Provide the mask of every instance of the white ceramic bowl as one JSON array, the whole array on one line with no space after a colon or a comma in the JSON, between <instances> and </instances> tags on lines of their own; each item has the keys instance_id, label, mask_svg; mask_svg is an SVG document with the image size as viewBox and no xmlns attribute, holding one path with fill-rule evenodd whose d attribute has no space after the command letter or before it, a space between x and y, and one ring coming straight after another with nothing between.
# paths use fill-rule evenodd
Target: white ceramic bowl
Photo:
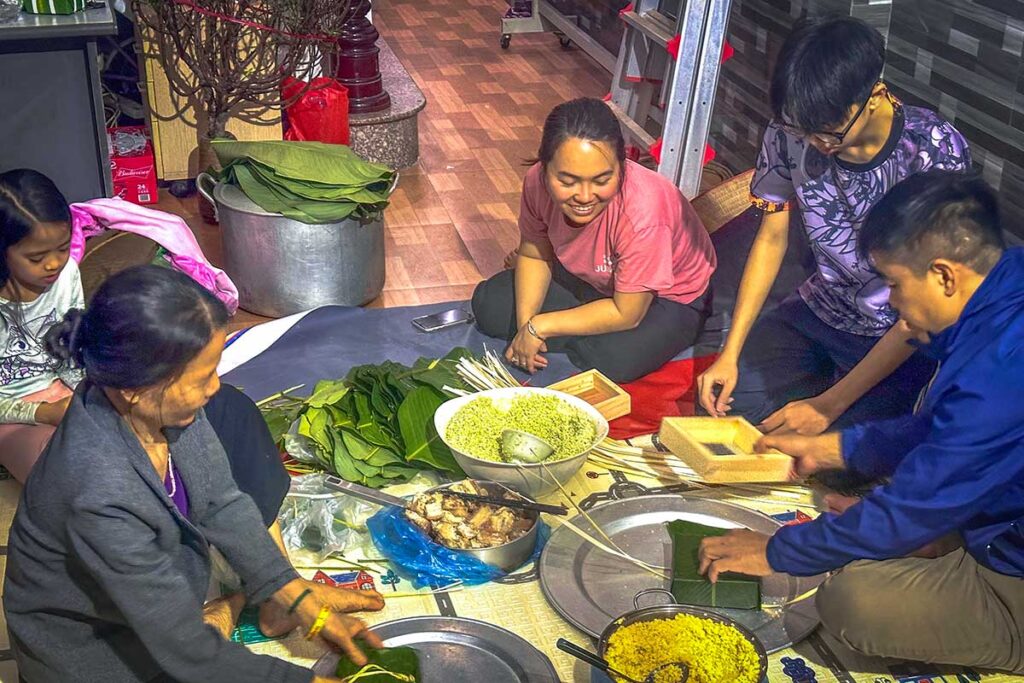
<instances>
[{"instance_id":1,"label":"white ceramic bowl","mask_svg":"<svg viewBox=\"0 0 1024 683\"><path fill-rule=\"evenodd\" d=\"M591 450L607 436L609 428L607 420L590 404L574 396L545 388L516 387L489 390L449 400L439 407L434 416L435 428L442 439L451 449L456 460L469 478L498 482L534 498L545 495L557 489L559 484L565 485L581 468ZM459 451L448 442L446 435L448 425L454 415L469 402L484 397L499 399L530 394L551 394L580 409L592 419L596 428L595 438L592 444L583 451L573 456L553 462L530 464L514 464L481 459Z\"/></svg>"}]
</instances>

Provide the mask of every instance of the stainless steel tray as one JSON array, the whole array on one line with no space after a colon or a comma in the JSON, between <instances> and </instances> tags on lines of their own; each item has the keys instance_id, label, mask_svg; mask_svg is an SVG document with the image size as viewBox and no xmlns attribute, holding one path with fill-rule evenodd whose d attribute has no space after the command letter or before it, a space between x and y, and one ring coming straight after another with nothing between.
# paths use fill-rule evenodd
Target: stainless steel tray
<instances>
[{"instance_id":1,"label":"stainless steel tray","mask_svg":"<svg viewBox=\"0 0 1024 683\"><path fill-rule=\"evenodd\" d=\"M539 562L541 587L550 604L569 622L596 638L610 622L633 609L633 598L641 590L652 588L670 589L670 583L633 564L598 549L568 529L560 528L553 532ZM650 495L609 502L591 509L589 515L622 551L654 566L671 567L671 542L664 523L679 519L726 528L745 528L770 534L780 527L780 523L761 513L730 503L672 495ZM824 577L792 577L782 573L762 578L762 607L760 611L728 609L712 609L735 620L755 634L769 653L788 647L809 635L819 623L813 597L786 606L788 601L804 595L820 584ZM587 520L580 515L570 522L590 535L600 538ZM654 599L641 607L658 603Z\"/></svg>"},{"instance_id":2,"label":"stainless steel tray","mask_svg":"<svg viewBox=\"0 0 1024 683\"><path fill-rule=\"evenodd\" d=\"M425 683L451 683L455 681L477 681L489 683L558 683L557 674L547 657L522 638L507 630L484 622L463 618L439 617L414 617L380 624L370 629L382 638L386 647L409 646L420 652L421 680ZM333 677L339 658L338 653L330 652L319 659L312 669L315 674Z\"/></svg>"}]
</instances>

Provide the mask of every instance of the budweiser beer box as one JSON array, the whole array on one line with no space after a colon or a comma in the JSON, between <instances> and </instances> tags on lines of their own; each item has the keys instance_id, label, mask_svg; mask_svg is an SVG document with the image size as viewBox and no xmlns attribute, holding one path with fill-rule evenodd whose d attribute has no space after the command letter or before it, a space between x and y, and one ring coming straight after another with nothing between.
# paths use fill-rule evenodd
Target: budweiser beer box
<instances>
[{"instance_id":1,"label":"budweiser beer box","mask_svg":"<svg viewBox=\"0 0 1024 683\"><path fill-rule=\"evenodd\" d=\"M108 144L110 152L111 168L114 196L137 204L144 205L156 203L158 199L157 181L153 148L145 126L127 126L108 129Z\"/></svg>"},{"instance_id":2,"label":"budweiser beer box","mask_svg":"<svg viewBox=\"0 0 1024 683\"><path fill-rule=\"evenodd\" d=\"M365 571L351 572L329 575L320 569L314 576L312 581L334 587L346 588L356 590L376 590L375 583L373 577Z\"/></svg>"}]
</instances>

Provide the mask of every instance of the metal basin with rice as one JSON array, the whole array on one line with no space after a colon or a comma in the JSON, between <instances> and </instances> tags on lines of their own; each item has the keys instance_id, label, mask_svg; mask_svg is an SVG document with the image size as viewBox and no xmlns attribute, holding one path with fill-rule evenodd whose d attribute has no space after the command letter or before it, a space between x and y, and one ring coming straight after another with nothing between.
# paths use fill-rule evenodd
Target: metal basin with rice
<instances>
[{"instance_id":1,"label":"metal basin with rice","mask_svg":"<svg viewBox=\"0 0 1024 683\"><path fill-rule=\"evenodd\" d=\"M637 623L673 619L676 615L683 614L697 617L728 626L736 630L755 650L759 664L759 669L756 679L762 683L767 683L768 658L764 646L750 631L733 620L721 614L693 606L677 604L669 591L661 589L650 589L639 592L634 598L634 610L616 619L606 627L600 636L598 644L598 655L607 660L609 641L613 634L626 627ZM671 603L642 608L638 607L642 596L655 593L666 594L672 601ZM692 676L693 664L688 662Z\"/></svg>"},{"instance_id":2,"label":"metal basin with rice","mask_svg":"<svg viewBox=\"0 0 1024 683\"><path fill-rule=\"evenodd\" d=\"M529 387L513 387L488 390L450 400L441 405L435 413L434 422L436 430L468 477L498 482L529 496L536 498L552 492L572 479L583 465L592 449L606 437L609 429L607 420L590 404L574 396L549 389ZM595 431L593 442L580 452L564 459L531 464L498 462L477 457L461 451L452 445L447 436L447 427L456 413L471 402L481 398L496 400L508 399L531 394L553 395L585 413L594 423Z\"/></svg>"},{"instance_id":3,"label":"metal basin with rice","mask_svg":"<svg viewBox=\"0 0 1024 683\"><path fill-rule=\"evenodd\" d=\"M266 211L252 201L236 186L217 182L205 172L197 178L197 189L215 206L224 244L224 269L238 288L241 308L268 317L280 317L326 305L360 306L376 298L382 290L385 277L385 262L383 217L373 220L350 219L328 224L309 224Z\"/></svg>"}]
</instances>

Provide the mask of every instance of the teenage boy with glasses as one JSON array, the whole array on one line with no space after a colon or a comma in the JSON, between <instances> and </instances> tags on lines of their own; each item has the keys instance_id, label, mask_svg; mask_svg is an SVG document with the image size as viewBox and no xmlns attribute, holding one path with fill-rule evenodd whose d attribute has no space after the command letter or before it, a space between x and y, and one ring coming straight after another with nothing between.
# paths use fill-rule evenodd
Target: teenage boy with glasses
<instances>
[{"instance_id":1,"label":"teenage boy with glasses","mask_svg":"<svg viewBox=\"0 0 1024 683\"><path fill-rule=\"evenodd\" d=\"M765 134L751 187L752 202L765 213L747 261L726 343L719 358L698 380L700 404L710 415L740 414L767 432L817 434L830 427L889 417L909 411L935 366L907 344L909 333L897 325L887 286L856 251L858 233L868 212L898 181L931 168L965 172L971 165L966 141L952 125L930 110L902 105L879 78L884 66L885 50L883 36L863 22L850 17L805 22L792 32L782 47L772 79L770 97L774 117ZM788 299L758 319L787 249L789 224L793 211L800 214L818 270Z\"/></svg>"}]
</instances>

